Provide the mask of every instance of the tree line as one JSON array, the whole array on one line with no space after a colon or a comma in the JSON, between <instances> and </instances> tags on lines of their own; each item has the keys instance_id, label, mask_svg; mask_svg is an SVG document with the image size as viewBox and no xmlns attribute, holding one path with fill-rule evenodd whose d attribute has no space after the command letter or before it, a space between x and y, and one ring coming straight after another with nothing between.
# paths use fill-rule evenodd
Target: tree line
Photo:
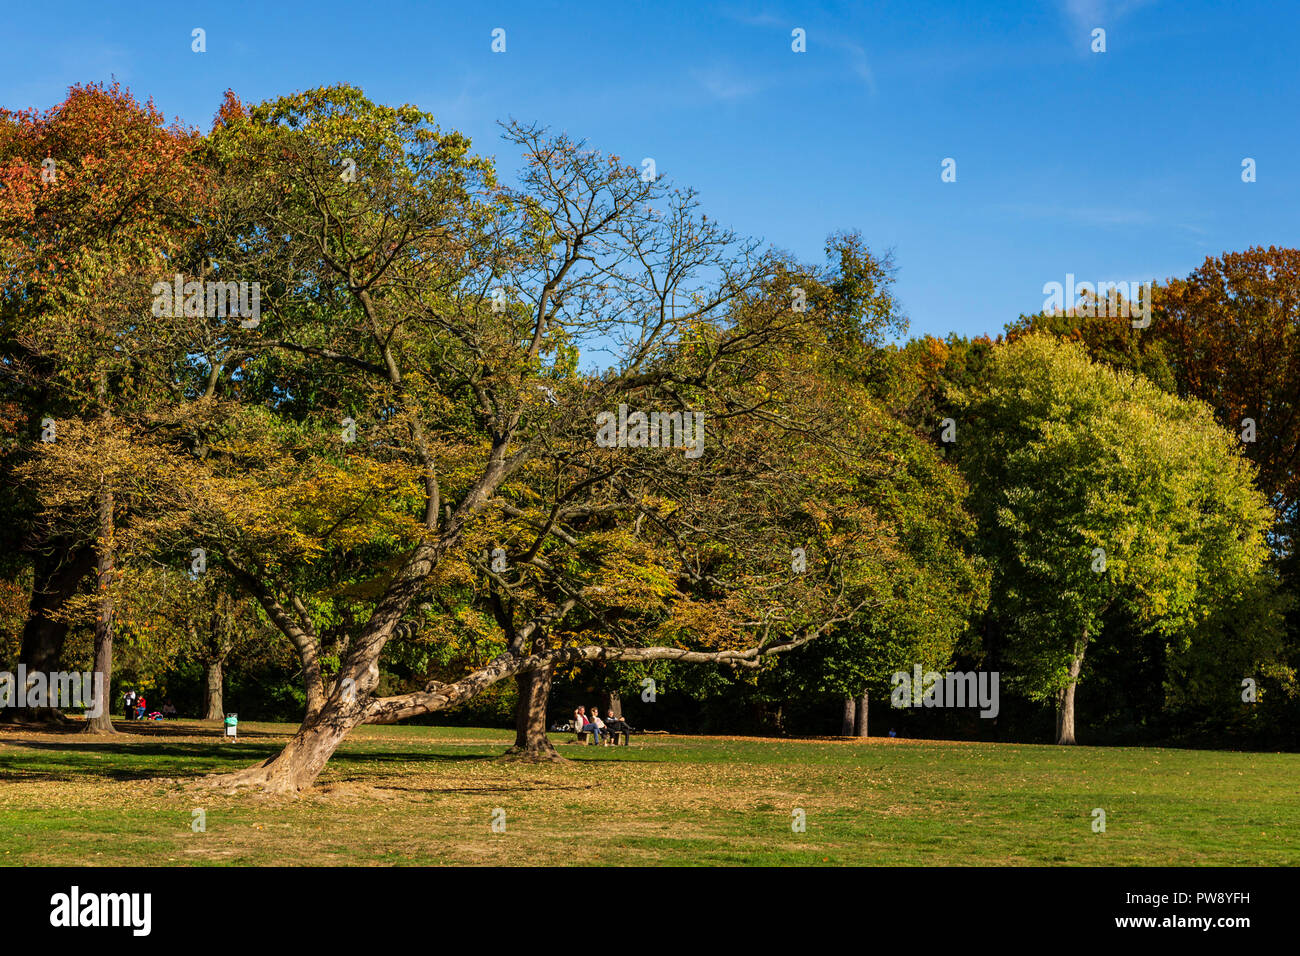
<instances>
[{"instance_id":1,"label":"tree line","mask_svg":"<svg viewBox=\"0 0 1300 956\"><path fill-rule=\"evenodd\" d=\"M355 725L415 718L498 699L514 711L517 757L552 759L545 731L553 685L635 695L657 686L724 708L807 700L864 733L868 700L887 697L891 673L963 665L1000 671L1010 694L1055 710L1057 741L1074 742L1078 688L1140 670L1109 710L1185 714L1263 733L1286 727L1294 693L1295 353L1297 252L1273 249L1227 255L1155 290L1155 320L1143 330L1089 308L1018 318L999 339L910 339L892 288L893 265L852 232L829 237L822 263L805 263L710 220L692 192L538 125L503 123L501 135L525 156L515 184L416 106L385 107L342 85L248 105L229 92L207 134L172 123L119 86L85 85L49 111L0 112L0 475L5 491L0 596L6 659L46 672L74 662L139 681L202 672L205 717L221 714L223 684L242 675L278 674L274 699L303 720L283 754L218 783L289 791L309 786ZM597 440L598 422L629 432L672 419L699 424L698 444ZM85 729L113 733L107 713Z\"/></svg>"}]
</instances>

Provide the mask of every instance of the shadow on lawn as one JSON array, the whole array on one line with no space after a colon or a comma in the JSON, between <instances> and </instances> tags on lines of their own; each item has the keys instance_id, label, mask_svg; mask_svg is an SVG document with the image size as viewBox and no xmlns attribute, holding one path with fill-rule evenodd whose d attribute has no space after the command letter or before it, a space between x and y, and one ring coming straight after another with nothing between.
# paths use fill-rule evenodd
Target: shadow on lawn
<instances>
[{"instance_id":1,"label":"shadow on lawn","mask_svg":"<svg viewBox=\"0 0 1300 956\"><path fill-rule=\"evenodd\" d=\"M596 784L573 785L569 786L544 784L535 782L529 783L520 783L496 786L460 787L415 787L384 785L373 787L378 790L418 793L459 794L506 793L541 791L582 791L596 789ZM357 783L364 783L364 780L349 779L338 782Z\"/></svg>"},{"instance_id":2,"label":"shadow on lawn","mask_svg":"<svg viewBox=\"0 0 1300 956\"><path fill-rule=\"evenodd\" d=\"M58 780L69 781L91 777L117 781L144 780L162 777L184 778L197 777L215 772L240 768L265 760L279 749L262 745L224 745L219 749L210 745L106 743L82 744L48 741L23 741L0 749L0 781ZM35 761L17 751L17 747L49 753L52 760L67 765L51 768L46 760L40 770L25 770L24 765ZM129 758L148 759L150 766L134 768L122 766ZM194 766L196 760L206 761L204 766ZM102 764L96 757L106 758Z\"/></svg>"},{"instance_id":3,"label":"shadow on lawn","mask_svg":"<svg viewBox=\"0 0 1300 956\"><path fill-rule=\"evenodd\" d=\"M502 760L506 754L502 744L480 744L475 747L490 747L493 752L485 754L477 753L467 754L391 751L378 752L370 751L338 751L331 759L331 764L350 762L405 762L438 761L455 763L463 761L486 760ZM635 759L594 756L590 758L578 757L569 757L571 763L635 763L642 764L667 762L659 759ZM517 765L528 766L528 762L518 762Z\"/></svg>"},{"instance_id":4,"label":"shadow on lawn","mask_svg":"<svg viewBox=\"0 0 1300 956\"><path fill-rule=\"evenodd\" d=\"M224 739L224 726L217 721L205 726L167 724L163 722L113 720L114 729L120 734L137 738L150 738L183 737ZM66 723L22 723L0 724L0 743L10 737L21 738L15 742L26 743L21 737L24 733L66 737L84 734L84 722L77 721ZM261 738L290 737L294 731L277 732L246 730L241 729L239 737ZM112 736L88 735L89 739L112 741Z\"/></svg>"},{"instance_id":5,"label":"shadow on lawn","mask_svg":"<svg viewBox=\"0 0 1300 956\"><path fill-rule=\"evenodd\" d=\"M146 780L162 777L188 779L252 766L278 754L281 748L278 744L221 742L225 738L215 737L213 743L144 742L141 738L187 735L131 734L133 740L83 736L74 732L55 740L0 740L0 781L72 781L89 777L117 781ZM338 750L330 760L331 765L338 767L372 764L459 763L500 760L505 754L502 744L472 745L491 748L491 753L461 753L400 751ZM69 765L51 768L46 760L39 769L24 770L23 765L37 762L20 751L41 751L51 755L51 760ZM662 760L595 757L574 759L575 763L656 763ZM132 761L148 760L148 766L136 768L124 766Z\"/></svg>"}]
</instances>

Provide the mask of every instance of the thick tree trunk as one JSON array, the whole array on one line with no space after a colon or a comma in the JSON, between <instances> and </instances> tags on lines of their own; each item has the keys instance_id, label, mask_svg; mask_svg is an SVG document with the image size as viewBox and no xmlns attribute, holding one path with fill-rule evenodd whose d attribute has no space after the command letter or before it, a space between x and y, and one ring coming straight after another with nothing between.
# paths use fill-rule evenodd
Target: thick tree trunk
<instances>
[{"instance_id":1,"label":"thick tree trunk","mask_svg":"<svg viewBox=\"0 0 1300 956\"><path fill-rule=\"evenodd\" d=\"M554 667L545 667L518 673L515 678L518 694L516 709L516 740L514 746L504 755L511 758L541 761L563 759L551 743L547 735L546 718Z\"/></svg>"},{"instance_id":2,"label":"thick tree trunk","mask_svg":"<svg viewBox=\"0 0 1300 956\"><path fill-rule=\"evenodd\" d=\"M107 487L101 486L97 496L98 528L99 537L97 547L96 580L98 592L98 605L94 634L94 674L102 675L104 699L101 703L99 716L87 718L84 732L95 734L116 734L111 718L112 702L111 686L114 619L114 607L111 586L114 567L114 547L113 494Z\"/></svg>"},{"instance_id":3,"label":"thick tree trunk","mask_svg":"<svg viewBox=\"0 0 1300 956\"><path fill-rule=\"evenodd\" d=\"M224 719L223 700L223 666L220 660L209 662L205 666L204 720L220 720Z\"/></svg>"},{"instance_id":4,"label":"thick tree trunk","mask_svg":"<svg viewBox=\"0 0 1300 956\"><path fill-rule=\"evenodd\" d=\"M51 614L61 608L76 592L83 578L95 565L95 552L90 546L72 547L65 542L51 542L48 547L37 552L34 564L34 584L22 633L19 662L26 666L28 673L53 673L59 669L59 660L68 629L67 623L51 619ZM55 707L0 709L0 721L62 721L67 720Z\"/></svg>"},{"instance_id":5,"label":"thick tree trunk","mask_svg":"<svg viewBox=\"0 0 1300 956\"><path fill-rule=\"evenodd\" d=\"M294 794L310 788L346 735L361 722L362 714L360 707L332 696L314 719L305 721L282 751L262 764L241 771L204 778L200 785L214 789L231 789L241 787L258 787L270 793Z\"/></svg>"},{"instance_id":6,"label":"thick tree trunk","mask_svg":"<svg viewBox=\"0 0 1300 956\"><path fill-rule=\"evenodd\" d=\"M613 717L618 719L622 719L621 698L618 692L612 691L606 691L601 694L602 701L601 706L605 716Z\"/></svg>"},{"instance_id":7,"label":"thick tree trunk","mask_svg":"<svg viewBox=\"0 0 1300 956\"><path fill-rule=\"evenodd\" d=\"M841 736L853 736L855 724L855 703L853 697L846 697L843 702L842 720L841 729Z\"/></svg>"},{"instance_id":8,"label":"thick tree trunk","mask_svg":"<svg viewBox=\"0 0 1300 956\"><path fill-rule=\"evenodd\" d=\"M865 689L856 701L856 722L855 733L857 737L864 738L869 736L868 731L868 712L869 696Z\"/></svg>"},{"instance_id":9,"label":"thick tree trunk","mask_svg":"<svg viewBox=\"0 0 1300 956\"><path fill-rule=\"evenodd\" d=\"M1086 642L1086 638L1079 646L1069 668L1069 681L1058 693L1057 720L1056 724L1058 745L1076 745L1075 726L1075 693L1083 659L1083 653Z\"/></svg>"}]
</instances>

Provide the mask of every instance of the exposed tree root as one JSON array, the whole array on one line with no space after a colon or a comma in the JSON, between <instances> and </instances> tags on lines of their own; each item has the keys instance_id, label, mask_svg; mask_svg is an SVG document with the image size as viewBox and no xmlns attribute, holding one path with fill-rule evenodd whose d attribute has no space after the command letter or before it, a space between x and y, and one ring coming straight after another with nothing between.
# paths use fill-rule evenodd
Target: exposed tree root
<instances>
[{"instance_id":1,"label":"exposed tree root","mask_svg":"<svg viewBox=\"0 0 1300 956\"><path fill-rule=\"evenodd\" d=\"M239 771L208 775L197 780L192 785L194 789L218 791L226 793L234 793L244 790L252 790L263 793L296 796L304 789L310 789L310 783L305 787L299 786L291 774L283 772L276 773L270 765L271 761Z\"/></svg>"}]
</instances>

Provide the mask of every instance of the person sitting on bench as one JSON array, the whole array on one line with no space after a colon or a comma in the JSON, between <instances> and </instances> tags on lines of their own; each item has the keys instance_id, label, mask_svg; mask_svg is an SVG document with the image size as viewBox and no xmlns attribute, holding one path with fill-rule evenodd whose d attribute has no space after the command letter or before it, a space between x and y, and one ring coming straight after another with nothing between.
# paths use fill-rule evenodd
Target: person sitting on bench
<instances>
[{"instance_id":1,"label":"person sitting on bench","mask_svg":"<svg viewBox=\"0 0 1300 956\"><path fill-rule=\"evenodd\" d=\"M584 734L592 733L594 738L594 743L598 744L600 739L600 730L597 724L593 723L585 714L585 707L579 706L575 712L574 717L574 729L579 740Z\"/></svg>"},{"instance_id":2,"label":"person sitting on bench","mask_svg":"<svg viewBox=\"0 0 1300 956\"><path fill-rule=\"evenodd\" d=\"M606 723L600 718L598 708L593 707L591 711L591 720L597 729L595 740L596 746L602 743L600 734L605 733L604 745L609 745L609 743Z\"/></svg>"},{"instance_id":3,"label":"person sitting on bench","mask_svg":"<svg viewBox=\"0 0 1300 956\"><path fill-rule=\"evenodd\" d=\"M628 744L632 728L623 717L615 717L611 715L610 719L607 723L607 735L613 746L617 746L620 733L623 735L624 746Z\"/></svg>"}]
</instances>

